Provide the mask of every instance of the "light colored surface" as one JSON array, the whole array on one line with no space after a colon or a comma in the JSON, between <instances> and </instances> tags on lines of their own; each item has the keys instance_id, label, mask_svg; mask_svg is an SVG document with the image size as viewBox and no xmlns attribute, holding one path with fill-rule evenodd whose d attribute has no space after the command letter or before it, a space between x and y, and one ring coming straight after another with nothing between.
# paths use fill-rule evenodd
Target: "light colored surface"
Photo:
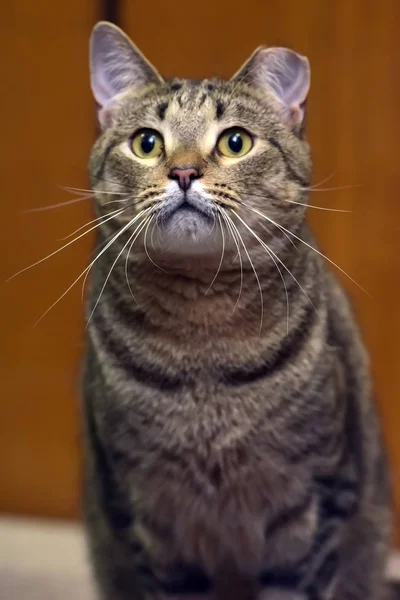
<instances>
[{"instance_id":1,"label":"light colored surface","mask_svg":"<svg viewBox=\"0 0 400 600\"><path fill-rule=\"evenodd\" d=\"M92 588L82 528L78 525L4 518L0 520L0 600L95 600L95 596ZM389 563L389 571L391 578L400 579L400 554L396 554Z\"/></svg>"},{"instance_id":2,"label":"light colored surface","mask_svg":"<svg viewBox=\"0 0 400 600\"><path fill-rule=\"evenodd\" d=\"M26 520L0 519L0 600L94 600L95 596L92 589L85 545L82 529L79 525L65 524Z\"/></svg>"}]
</instances>

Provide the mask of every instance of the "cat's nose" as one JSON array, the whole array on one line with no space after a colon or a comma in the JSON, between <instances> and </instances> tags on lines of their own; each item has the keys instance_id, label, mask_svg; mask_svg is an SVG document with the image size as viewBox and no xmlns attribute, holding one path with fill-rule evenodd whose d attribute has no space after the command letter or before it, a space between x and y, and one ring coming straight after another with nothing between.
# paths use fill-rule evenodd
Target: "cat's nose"
<instances>
[{"instance_id":1,"label":"cat's nose","mask_svg":"<svg viewBox=\"0 0 400 600\"><path fill-rule=\"evenodd\" d=\"M172 179L176 180L183 191L187 191L191 185L192 181L200 177L199 169L192 167L181 168L177 167L171 169L169 176Z\"/></svg>"}]
</instances>

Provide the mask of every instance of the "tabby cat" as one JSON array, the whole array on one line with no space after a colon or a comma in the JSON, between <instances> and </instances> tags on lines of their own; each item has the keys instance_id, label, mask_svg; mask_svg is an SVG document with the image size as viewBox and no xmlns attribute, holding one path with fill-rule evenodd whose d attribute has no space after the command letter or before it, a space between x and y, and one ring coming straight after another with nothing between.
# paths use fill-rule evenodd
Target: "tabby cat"
<instances>
[{"instance_id":1,"label":"tabby cat","mask_svg":"<svg viewBox=\"0 0 400 600\"><path fill-rule=\"evenodd\" d=\"M87 528L99 596L103 600L169 599L260 600L381 600L385 597L384 571L390 534L389 491L386 462L372 396L367 356L346 297L326 265L305 221L312 163L305 135L305 113L311 73L307 59L286 48L259 48L230 80L164 80L119 28L103 21L94 28L91 41L91 81L102 131L89 160L99 226L97 260L93 263L88 313L88 343L84 379L84 400Z\"/></svg>"}]
</instances>

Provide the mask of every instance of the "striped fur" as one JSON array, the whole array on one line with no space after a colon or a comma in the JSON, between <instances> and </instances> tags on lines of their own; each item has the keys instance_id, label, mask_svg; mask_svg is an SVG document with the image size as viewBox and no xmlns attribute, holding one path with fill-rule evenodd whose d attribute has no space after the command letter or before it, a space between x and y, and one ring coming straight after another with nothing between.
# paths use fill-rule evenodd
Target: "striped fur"
<instances>
[{"instance_id":1,"label":"striped fur","mask_svg":"<svg viewBox=\"0 0 400 600\"><path fill-rule=\"evenodd\" d=\"M309 247L316 245L305 221L305 207L287 201L306 203L311 167L309 149L302 132L284 119L273 96L236 77L230 81L215 80L158 82L124 94L92 152L90 169L98 216L106 216L119 205L127 209L99 227L99 242L104 244L137 214L139 201L154 209L170 202L167 173L173 160L198 161L204 173L200 184L212 200L215 220L220 207L233 217L248 252L239 246L243 273L232 231L221 219L205 243L192 240L202 232L196 216L181 222L182 236L165 243L162 217L148 232L146 244L144 229L127 257L132 226L122 233L94 265L88 309L88 344L84 374L85 463L86 471L85 504L90 545L100 598L104 600L160 599L269 600L382 600L385 592L383 578L390 528L389 499L386 462L372 396L367 357L347 299L318 254ZM165 139L174 139L174 156L151 168L129 158L122 144L136 129L146 126L164 132ZM234 123L254 133L260 143L248 157L228 165L205 151L208 138ZM262 238L286 266L281 275L270 256L234 213ZM298 237L291 236L266 222L248 206L270 217ZM127 204L106 204L120 199L121 190L131 194ZM190 240L185 235L184 226L194 232ZM288 321L284 277L290 310Z\"/></svg>"}]
</instances>

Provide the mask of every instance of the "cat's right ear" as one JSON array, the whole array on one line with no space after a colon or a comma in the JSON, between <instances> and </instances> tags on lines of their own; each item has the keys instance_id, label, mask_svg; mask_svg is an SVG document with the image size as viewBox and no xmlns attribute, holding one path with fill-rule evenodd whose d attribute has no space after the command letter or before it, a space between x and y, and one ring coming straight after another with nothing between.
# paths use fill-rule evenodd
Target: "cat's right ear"
<instances>
[{"instance_id":1,"label":"cat's right ear","mask_svg":"<svg viewBox=\"0 0 400 600\"><path fill-rule=\"evenodd\" d=\"M133 90L154 83L162 83L163 79L156 70L147 60L123 31L113 24L106 22L99 22L93 29L90 42L90 63L91 85L94 96L99 108L98 115L101 127L106 128L111 121L113 108L120 95L129 90Z\"/></svg>"}]
</instances>

